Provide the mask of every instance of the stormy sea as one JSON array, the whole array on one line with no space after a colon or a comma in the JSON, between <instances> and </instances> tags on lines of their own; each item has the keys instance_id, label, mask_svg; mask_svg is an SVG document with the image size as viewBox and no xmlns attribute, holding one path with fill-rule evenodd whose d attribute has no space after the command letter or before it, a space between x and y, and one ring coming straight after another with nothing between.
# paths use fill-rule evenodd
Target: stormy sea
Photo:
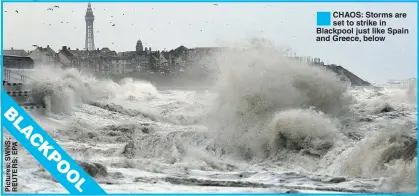
<instances>
[{"instance_id":1,"label":"stormy sea","mask_svg":"<svg viewBox=\"0 0 419 196\"><path fill-rule=\"evenodd\" d=\"M310 65L288 58L270 45L246 44L221 53L217 57L217 81L204 88L183 90L179 88L161 88L138 78L126 78L117 81L109 79L97 78L74 69L43 67L27 74L34 79L24 85L32 91L34 98L46 102L46 114L31 113L33 117L101 186L107 193L166 193L231 192L320 193L372 193L417 192L417 123L416 83L407 88L379 86L354 87L343 81L334 73L323 68ZM36 160L21 147L19 162L19 192L56 193L66 191Z\"/></svg>"}]
</instances>

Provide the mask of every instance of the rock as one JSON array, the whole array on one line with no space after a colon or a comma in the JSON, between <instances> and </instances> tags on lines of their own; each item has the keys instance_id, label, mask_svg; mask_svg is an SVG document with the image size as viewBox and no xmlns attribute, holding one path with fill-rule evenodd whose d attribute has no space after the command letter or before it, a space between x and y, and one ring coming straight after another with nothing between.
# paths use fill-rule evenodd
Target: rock
<instances>
[{"instance_id":1,"label":"rock","mask_svg":"<svg viewBox=\"0 0 419 196\"><path fill-rule=\"evenodd\" d=\"M104 177L108 176L108 173L106 167L101 164L97 163L93 163L91 164L86 162L78 161L77 162L83 169L86 172L91 176L93 177L97 177L101 176Z\"/></svg>"}]
</instances>

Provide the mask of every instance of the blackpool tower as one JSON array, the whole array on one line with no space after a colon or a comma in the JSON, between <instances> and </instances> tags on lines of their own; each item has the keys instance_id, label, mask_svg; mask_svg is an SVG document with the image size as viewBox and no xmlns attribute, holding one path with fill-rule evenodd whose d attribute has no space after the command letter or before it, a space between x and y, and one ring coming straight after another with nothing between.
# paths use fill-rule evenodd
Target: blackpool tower
<instances>
[{"instance_id":1,"label":"blackpool tower","mask_svg":"<svg viewBox=\"0 0 419 196\"><path fill-rule=\"evenodd\" d=\"M93 25L94 17L90 2L89 4L88 2L88 6L85 17L86 25L86 29L85 46L85 50L95 50L94 39L94 32Z\"/></svg>"}]
</instances>

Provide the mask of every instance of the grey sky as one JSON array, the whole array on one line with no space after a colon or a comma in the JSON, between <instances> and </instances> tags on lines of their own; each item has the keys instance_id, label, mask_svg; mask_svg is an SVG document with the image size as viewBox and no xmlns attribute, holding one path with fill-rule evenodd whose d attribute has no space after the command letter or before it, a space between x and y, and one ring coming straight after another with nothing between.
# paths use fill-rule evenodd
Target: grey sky
<instances>
[{"instance_id":1,"label":"grey sky","mask_svg":"<svg viewBox=\"0 0 419 196\"><path fill-rule=\"evenodd\" d=\"M142 40L144 45L155 50L172 49L182 45L190 48L195 47L218 46L227 41L237 41L255 36L267 38L279 45L289 46L299 55L318 57L331 63L340 64L362 78L372 82L385 82L390 79L406 79L417 75L417 5L413 3L394 4L386 3L379 4L375 3L340 3L336 4L324 3L268 3L220 3L216 6L209 3L92 3L95 20L94 24L95 44L97 48L107 47L117 51L135 50L135 44L138 39ZM87 7L87 3L4 3L4 42L5 49L13 48L30 50L34 44L42 46L49 45L57 51L64 45L74 48L84 49L85 27L84 15ZM315 41L316 33L316 11L362 11L385 12L404 12L408 14L408 19L388 19L388 26L409 28L410 35L387 36L386 41L382 43L375 42L349 43L321 43ZM54 5L61 6L53 11L47 11Z\"/></svg>"}]
</instances>

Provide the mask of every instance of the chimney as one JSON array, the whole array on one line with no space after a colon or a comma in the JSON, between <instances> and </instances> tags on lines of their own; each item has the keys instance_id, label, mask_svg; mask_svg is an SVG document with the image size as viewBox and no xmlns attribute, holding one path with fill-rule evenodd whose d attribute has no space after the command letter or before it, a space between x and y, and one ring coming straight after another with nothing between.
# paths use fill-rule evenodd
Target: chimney
<instances>
[{"instance_id":1,"label":"chimney","mask_svg":"<svg viewBox=\"0 0 419 196\"><path fill-rule=\"evenodd\" d=\"M67 46L62 46L62 50L65 51L67 50Z\"/></svg>"},{"instance_id":2,"label":"chimney","mask_svg":"<svg viewBox=\"0 0 419 196\"><path fill-rule=\"evenodd\" d=\"M49 44L48 46L47 44L47 48L50 48Z\"/></svg>"},{"instance_id":3,"label":"chimney","mask_svg":"<svg viewBox=\"0 0 419 196\"><path fill-rule=\"evenodd\" d=\"M69 50L71 50L70 46L68 49Z\"/></svg>"}]
</instances>

